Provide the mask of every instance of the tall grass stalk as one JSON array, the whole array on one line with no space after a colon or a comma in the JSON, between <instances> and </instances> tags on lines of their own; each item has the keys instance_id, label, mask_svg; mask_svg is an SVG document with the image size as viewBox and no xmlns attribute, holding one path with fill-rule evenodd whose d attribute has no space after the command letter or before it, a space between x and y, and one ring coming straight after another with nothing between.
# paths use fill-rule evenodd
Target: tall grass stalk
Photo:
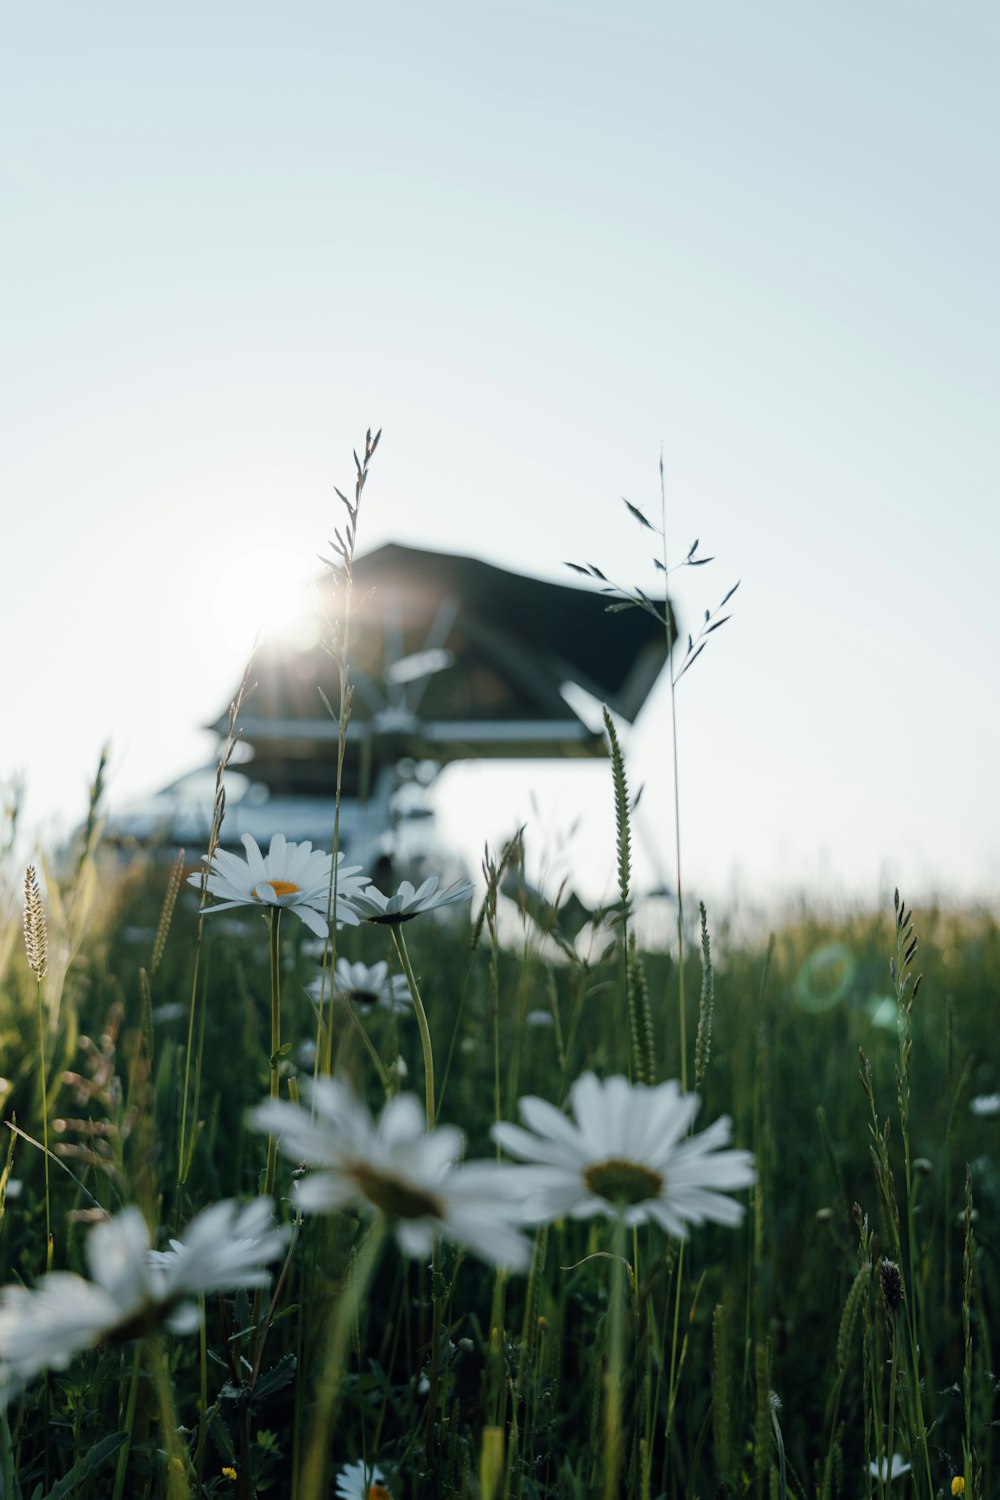
<instances>
[{"instance_id":1,"label":"tall grass stalk","mask_svg":"<svg viewBox=\"0 0 1000 1500\"><path fill-rule=\"evenodd\" d=\"M123 1425L126 1440L119 1452L116 1464L115 1479L111 1500L124 1500L131 1445L135 1423L139 1392L143 1350L141 1344L136 1344L133 1352Z\"/></svg>"},{"instance_id":2,"label":"tall grass stalk","mask_svg":"<svg viewBox=\"0 0 1000 1500\"><path fill-rule=\"evenodd\" d=\"M687 1080L686 1009L684 947L684 916L682 871L677 696L679 674L675 672L672 659L676 639L671 605L668 597L663 612L669 677L675 848L676 927L678 954L678 1032L681 1086L686 1092ZM662 569L665 581L670 576L664 460L661 447L659 467L661 513Z\"/></svg>"},{"instance_id":3,"label":"tall grass stalk","mask_svg":"<svg viewBox=\"0 0 1000 1500\"><path fill-rule=\"evenodd\" d=\"M963 1268L962 1324L964 1357L963 1364L963 1405L964 1409L963 1454L963 1474L966 1496L973 1500L976 1493L974 1486L974 1436L972 1406L973 1370L972 1310L975 1255L975 1242L973 1228L972 1170L967 1164L965 1182Z\"/></svg>"},{"instance_id":4,"label":"tall grass stalk","mask_svg":"<svg viewBox=\"0 0 1000 1500\"><path fill-rule=\"evenodd\" d=\"M363 460L354 452L355 484L353 504L338 488L334 491L348 513L343 532L337 527L329 544L334 552L334 559L322 559L342 589L343 606L339 619L334 622L331 641L327 649L337 665L339 693L336 715L321 686L318 692L329 714L337 719L338 727L336 774L332 838L333 860L327 910L329 941L324 947L319 1000L320 1025L317 1040L317 1069L329 1074L332 1068L332 1044L334 1027L335 989L333 981L337 954L337 914L341 810L344 768L353 698L353 687L349 680L349 656L350 632L353 610L353 567L360 505L371 462L381 437L381 428L373 436L370 428L366 431ZM324 1026L323 1015L324 998L327 982L329 986L329 1007ZM362 786L358 789L364 797L368 790Z\"/></svg>"},{"instance_id":5,"label":"tall grass stalk","mask_svg":"<svg viewBox=\"0 0 1000 1500\"><path fill-rule=\"evenodd\" d=\"M428 1020L400 924L393 922L391 929L398 956L409 986L412 1003L418 1026L423 1054L425 1089L425 1112L428 1132L434 1129L436 1118L435 1078L432 1042ZM443 1314L444 1292L441 1286L439 1241L435 1239L432 1254L431 1276L433 1309L432 1316L431 1357L426 1422L426 1447L429 1454L433 1451L434 1418L436 1413L440 1367L440 1349Z\"/></svg>"},{"instance_id":6,"label":"tall grass stalk","mask_svg":"<svg viewBox=\"0 0 1000 1500\"><path fill-rule=\"evenodd\" d=\"M597 580L603 593L617 601L607 605L610 612L639 607L663 626L670 688L676 917L676 930L678 957L678 988L677 1029L681 1087L686 1092L688 1075L685 975L684 890L682 873L677 690L680 681L706 648L710 636L731 618L721 613L739 587L739 582L730 588L714 610L706 609L697 634L688 633L686 652L678 667L673 660L677 640L675 621L669 595L660 606L640 587L625 589L610 581L605 573L594 564L568 563L573 571ZM702 567L714 559L698 556L699 540L695 540L682 563L671 566L668 546L667 511L663 454L661 449L659 465L661 525L655 526L637 506L625 499L626 510L638 524L659 538L659 553L653 556L654 565L666 582L677 569Z\"/></svg>"},{"instance_id":7,"label":"tall grass stalk","mask_svg":"<svg viewBox=\"0 0 1000 1500\"><path fill-rule=\"evenodd\" d=\"M198 1008L197 1003L205 908L208 892L207 880L212 861L219 843L225 812L225 774L233 758L239 738L238 719L244 701L252 690L250 679L254 658L253 653L245 666L238 690L229 707L227 733L217 765L212 817L207 850L201 878L198 921L193 960L188 1010L188 1023L181 1100L178 1149L178 1189L184 1185L190 1172L197 1140L197 1119L200 1100L201 1059L202 1049L198 1046L193 1098L191 1088L192 1057L195 1051L195 1031ZM188 1135L188 1113L193 1116L195 1123Z\"/></svg>"},{"instance_id":8,"label":"tall grass stalk","mask_svg":"<svg viewBox=\"0 0 1000 1500\"><path fill-rule=\"evenodd\" d=\"M34 866L28 865L24 880L24 910L23 925L28 966L35 979L38 1032L40 1091L41 1099L46 1237L46 1270L51 1269L53 1253L49 1159L47 1068L45 1044L45 1023L42 999L42 980L48 971L48 942L45 916Z\"/></svg>"},{"instance_id":9,"label":"tall grass stalk","mask_svg":"<svg viewBox=\"0 0 1000 1500\"><path fill-rule=\"evenodd\" d=\"M620 931L619 942L628 1027L632 1045L629 1063L629 1077L635 1076L640 1083L651 1085L655 1082L655 1042L648 997L641 961L630 925L631 837L629 796L624 760L615 725L605 705L602 712L610 753L614 791L616 838L620 911L618 917Z\"/></svg>"}]
</instances>

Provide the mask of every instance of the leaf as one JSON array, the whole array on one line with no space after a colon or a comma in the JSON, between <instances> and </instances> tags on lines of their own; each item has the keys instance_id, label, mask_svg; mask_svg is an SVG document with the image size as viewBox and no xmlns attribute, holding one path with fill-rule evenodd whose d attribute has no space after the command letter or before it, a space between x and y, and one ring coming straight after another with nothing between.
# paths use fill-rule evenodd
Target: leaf
<instances>
[{"instance_id":1,"label":"leaf","mask_svg":"<svg viewBox=\"0 0 1000 1500\"><path fill-rule=\"evenodd\" d=\"M688 558L688 562L690 566L703 566L715 560L713 556L705 558L695 559Z\"/></svg>"},{"instance_id":2,"label":"leaf","mask_svg":"<svg viewBox=\"0 0 1000 1500\"><path fill-rule=\"evenodd\" d=\"M606 576L595 564L588 564L589 572L595 577L606 583L608 582Z\"/></svg>"},{"instance_id":3,"label":"leaf","mask_svg":"<svg viewBox=\"0 0 1000 1500\"><path fill-rule=\"evenodd\" d=\"M690 560L694 556L699 544L699 539L696 539L692 544L687 555L687 559Z\"/></svg>"},{"instance_id":4,"label":"leaf","mask_svg":"<svg viewBox=\"0 0 1000 1500\"><path fill-rule=\"evenodd\" d=\"M654 566L665 574L667 570L663 562L658 558L654 557L653 560Z\"/></svg>"},{"instance_id":5,"label":"leaf","mask_svg":"<svg viewBox=\"0 0 1000 1500\"><path fill-rule=\"evenodd\" d=\"M116 1432L104 1438L79 1461L73 1467L63 1478L58 1481L48 1493L45 1500L73 1500L73 1496L79 1493L79 1487L83 1481L91 1477L99 1467L123 1445L129 1435L125 1432Z\"/></svg>"},{"instance_id":6,"label":"leaf","mask_svg":"<svg viewBox=\"0 0 1000 1500\"><path fill-rule=\"evenodd\" d=\"M263 1401L276 1392L287 1386L294 1379L296 1370L296 1356L288 1352L276 1365L259 1377L253 1391L252 1400L254 1404Z\"/></svg>"},{"instance_id":7,"label":"leaf","mask_svg":"<svg viewBox=\"0 0 1000 1500\"><path fill-rule=\"evenodd\" d=\"M210 1424L209 1435L220 1453L231 1461L235 1461L236 1453L232 1438L224 1422L217 1411Z\"/></svg>"},{"instance_id":8,"label":"leaf","mask_svg":"<svg viewBox=\"0 0 1000 1500\"><path fill-rule=\"evenodd\" d=\"M297 1303L293 1303L283 1308L275 1314L271 1321L271 1327L284 1319L297 1314L301 1311L301 1305Z\"/></svg>"},{"instance_id":9,"label":"leaf","mask_svg":"<svg viewBox=\"0 0 1000 1500\"><path fill-rule=\"evenodd\" d=\"M702 642L692 656L687 659L681 671L675 681L675 685L681 678L694 662L704 649L706 643Z\"/></svg>"},{"instance_id":10,"label":"leaf","mask_svg":"<svg viewBox=\"0 0 1000 1500\"><path fill-rule=\"evenodd\" d=\"M726 616L710 625L708 630L704 631L706 635L719 628L729 620L732 616Z\"/></svg>"},{"instance_id":11,"label":"leaf","mask_svg":"<svg viewBox=\"0 0 1000 1500\"><path fill-rule=\"evenodd\" d=\"M641 607L637 601L628 600L621 602L605 605L605 613L616 613L635 608Z\"/></svg>"},{"instance_id":12,"label":"leaf","mask_svg":"<svg viewBox=\"0 0 1000 1500\"><path fill-rule=\"evenodd\" d=\"M570 562L565 562L563 564L575 572L589 577L589 571L586 567Z\"/></svg>"},{"instance_id":13,"label":"leaf","mask_svg":"<svg viewBox=\"0 0 1000 1500\"><path fill-rule=\"evenodd\" d=\"M634 518L638 520L641 525L648 529L654 529L651 524L638 507L637 507L623 497L623 502Z\"/></svg>"},{"instance_id":14,"label":"leaf","mask_svg":"<svg viewBox=\"0 0 1000 1500\"><path fill-rule=\"evenodd\" d=\"M741 580L738 580L736 584L731 588L720 602L718 608L721 609L732 597L740 586Z\"/></svg>"}]
</instances>

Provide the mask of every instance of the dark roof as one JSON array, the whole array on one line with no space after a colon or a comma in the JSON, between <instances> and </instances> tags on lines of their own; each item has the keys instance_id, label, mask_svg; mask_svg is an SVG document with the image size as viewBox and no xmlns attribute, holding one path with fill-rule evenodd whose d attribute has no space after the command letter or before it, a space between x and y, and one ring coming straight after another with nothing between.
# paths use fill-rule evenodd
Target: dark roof
<instances>
[{"instance_id":1,"label":"dark roof","mask_svg":"<svg viewBox=\"0 0 1000 1500\"><path fill-rule=\"evenodd\" d=\"M525 649L545 659L561 680L574 681L632 723L666 660L665 628L641 608L608 614L609 599L596 589L556 583L523 576L470 557L427 551L390 542L354 561L355 588L384 587L390 583L425 583L442 594L451 593L466 602L480 622L515 639Z\"/></svg>"},{"instance_id":2,"label":"dark roof","mask_svg":"<svg viewBox=\"0 0 1000 1500\"><path fill-rule=\"evenodd\" d=\"M350 679L355 689L348 737L358 745L368 741L377 759L388 762L406 755L442 761L485 756L556 756L604 754L603 738L586 727L562 695L562 684L573 682L627 720L634 720L667 658L664 626L641 608L607 613L608 599L595 588L551 583L519 575L473 558L427 551L390 543L354 560L349 647ZM302 786L321 774L320 758L327 762L337 726L320 694L338 711L339 683L336 665L324 645L295 650L273 646L260 653L255 668L257 687L241 715L244 738L256 752L250 773L274 785ZM340 614L340 577L328 574L319 585L330 618ZM226 721L223 716L214 727L222 734Z\"/></svg>"}]
</instances>

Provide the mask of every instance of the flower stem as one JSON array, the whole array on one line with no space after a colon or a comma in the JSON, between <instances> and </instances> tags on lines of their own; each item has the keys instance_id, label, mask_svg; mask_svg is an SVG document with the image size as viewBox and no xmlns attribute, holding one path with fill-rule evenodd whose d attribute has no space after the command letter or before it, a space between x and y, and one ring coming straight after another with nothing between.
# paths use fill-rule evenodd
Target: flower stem
<instances>
[{"instance_id":1,"label":"flower stem","mask_svg":"<svg viewBox=\"0 0 1000 1500\"><path fill-rule=\"evenodd\" d=\"M280 925L281 907L268 909L271 989L271 1045L270 1068L270 1100L278 1100L280 1091L280 961ZM273 1130L268 1137L268 1146L263 1193L265 1197L272 1198L276 1171L277 1137ZM252 1335L258 1355L267 1331L260 1326L262 1302L262 1290L259 1286L254 1293L251 1321Z\"/></svg>"},{"instance_id":2,"label":"flower stem","mask_svg":"<svg viewBox=\"0 0 1000 1500\"><path fill-rule=\"evenodd\" d=\"M271 1002L270 1099L278 1100L280 1088L280 959L279 937L281 909L275 906L268 914L270 956ZM277 1138L272 1131L268 1139L268 1150L264 1189L264 1195L270 1197L273 1192L276 1164Z\"/></svg>"},{"instance_id":3,"label":"flower stem","mask_svg":"<svg viewBox=\"0 0 1000 1500\"><path fill-rule=\"evenodd\" d=\"M399 924L394 924L391 929L400 961L408 982L418 1026L423 1052L425 1079L426 1118L428 1130L433 1130L435 1123L435 1089L433 1056L429 1025L405 942Z\"/></svg>"},{"instance_id":4,"label":"flower stem","mask_svg":"<svg viewBox=\"0 0 1000 1500\"><path fill-rule=\"evenodd\" d=\"M385 1232L385 1221L378 1215L362 1245L353 1269L332 1309L325 1354L303 1466L302 1482L298 1492L299 1500L318 1500L325 1492L323 1486L330 1441L351 1330L357 1319L358 1311L376 1266Z\"/></svg>"},{"instance_id":5,"label":"flower stem","mask_svg":"<svg viewBox=\"0 0 1000 1500\"><path fill-rule=\"evenodd\" d=\"M608 1364L605 1377L604 1426L605 1430L604 1475L604 1500L616 1500L624 1444L622 1424L622 1383L624 1368L624 1316L625 1294L626 1234L624 1213L619 1211L615 1222L608 1318Z\"/></svg>"},{"instance_id":6,"label":"flower stem","mask_svg":"<svg viewBox=\"0 0 1000 1500\"><path fill-rule=\"evenodd\" d=\"M147 1361L156 1387L160 1408L160 1417L164 1443L167 1455L167 1500L191 1500L187 1460L178 1436L178 1427L165 1352L157 1334L151 1332L146 1339Z\"/></svg>"}]
</instances>

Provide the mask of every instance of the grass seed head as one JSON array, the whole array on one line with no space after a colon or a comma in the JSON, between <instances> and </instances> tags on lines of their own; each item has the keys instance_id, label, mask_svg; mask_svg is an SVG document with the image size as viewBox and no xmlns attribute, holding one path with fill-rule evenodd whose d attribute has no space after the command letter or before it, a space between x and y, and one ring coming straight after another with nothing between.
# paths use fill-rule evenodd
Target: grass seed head
<instances>
[{"instance_id":1,"label":"grass seed head","mask_svg":"<svg viewBox=\"0 0 1000 1500\"><path fill-rule=\"evenodd\" d=\"M39 983L47 972L48 947L46 922L34 866L30 864L26 870L24 882L24 933L28 964Z\"/></svg>"}]
</instances>

